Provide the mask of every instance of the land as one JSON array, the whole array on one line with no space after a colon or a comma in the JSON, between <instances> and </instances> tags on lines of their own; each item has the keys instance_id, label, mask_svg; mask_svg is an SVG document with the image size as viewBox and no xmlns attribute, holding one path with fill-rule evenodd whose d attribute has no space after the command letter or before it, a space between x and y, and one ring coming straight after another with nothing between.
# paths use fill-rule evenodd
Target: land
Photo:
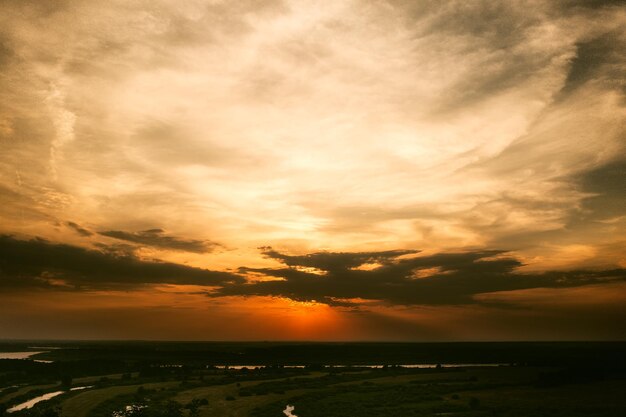
<instances>
[{"instance_id":1,"label":"land","mask_svg":"<svg viewBox=\"0 0 626 417\"><path fill-rule=\"evenodd\" d=\"M0 344L0 352L41 352L24 359L0 359L0 415L54 417L147 416L280 417L287 404L295 406L294 413L301 417L478 416L626 416L626 343L338 343L230 343L5 341ZM65 393L24 410L9 413L5 410L43 394L60 390ZM408 365L430 364L419 369ZM72 387L90 387L71 392Z\"/></svg>"}]
</instances>

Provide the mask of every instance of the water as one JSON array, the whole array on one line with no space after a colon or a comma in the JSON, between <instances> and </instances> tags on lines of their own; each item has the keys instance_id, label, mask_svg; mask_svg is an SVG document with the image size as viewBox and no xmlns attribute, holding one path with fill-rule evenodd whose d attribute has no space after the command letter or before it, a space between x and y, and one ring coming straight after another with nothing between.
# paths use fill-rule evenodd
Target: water
<instances>
[{"instance_id":1,"label":"water","mask_svg":"<svg viewBox=\"0 0 626 417\"><path fill-rule=\"evenodd\" d=\"M214 368L221 369L241 370L245 368L249 369L262 368L266 366L264 365L219 365ZM291 369L298 368L305 368L305 366L303 365L287 365L283 367L286 368Z\"/></svg>"},{"instance_id":2,"label":"water","mask_svg":"<svg viewBox=\"0 0 626 417\"><path fill-rule=\"evenodd\" d=\"M478 364L472 363L474 364L440 364L441 368L454 368L477 367L492 367L507 366L510 364L496 363L492 363ZM438 368L439 364L404 364L402 365L397 365L404 368L423 369L431 369ZM384 365L364 365L363 367L376 369L380 369L384 367ZM344 366L335 366L338 367L346 367ZM357 365L356 367L360 367L362 366Z\"/></svg>"},{"instance_id":3,"label":"water","mask_svg":"<svg viewBox=\"0 0 626 417\"><path fill-rule=\"evenodd\" d=\"M498 363L485 363L481 364L473 363L471 364L440 364L441 368L453 368L476 367L492 367L507 366L510 364ZM358 368L381 369L387 366L394 366L389 364L385 365L379 364L369 364L367 365L331 365L331 367L338 368L344 368L351 367ZM439 364L400 364L399 366L406 368L421 369L435 369ZM251 369L264 367L264 365L237 365L231 366L224 365L215 367L219 369L225 369L240 370L244 368ZM305 365L285 365L284 368L290 369L297 368L305 368Z\"/></svg>"},{"instance_id":4,"label":"water","mask_svg":"<svg viewBox=\"0 0 626 417\"><path fill-rule=\"evenodd\" d=\"M26 359L30 357L31 356L42 353L45 353L45 351L26 351L24 352L0 352L0 359Z\"/></svg>"},{"instance_id":5,"label":"water","mask_svg":"<svg viewBox=\"0 0 626 417\"><path fill-rule=\"evenodd\" d=\"M48 400L69 391L54 391L56 392L47 393L37 397L25 402L12 407L6 410L7 413L11 413L22 410L32 408L36 404L40 402ZM70 391L74 391L86 389L93 386L82 386L80 387L71 388Z\"/></svg>"},{"instance_id":6,"label":"water","mask_svg":"<svg viewBox=\"0 0 626 417\"><path fill-rule=\"evenodd\" d=\"M54 392L48 393L37 397L8 409L6 413L11 413L22 410L32 408L36 404L42 401L45 401L62 394L67 391L56 391Z\"/></svg>"},{"instance_id":7,"label":"water","mask_svg":"<svg viewBox=\"0 0 626 417\"><path fill-rule=\"evenodd\" d=\"M62 347L48 346L28 346L29 349L41 349L50 350L63 349Z\"/></svg>"},{"instance_id":8,"label":"water","mask_svg":"<svg viewBox=\"0 0 626 417\"><path fill-rule=\"evenodd\" d=\"M293 414L292 413L295 407L288 404L283 412L287 417L298 417L297 415Z\"/></svg>"}]
</instances>

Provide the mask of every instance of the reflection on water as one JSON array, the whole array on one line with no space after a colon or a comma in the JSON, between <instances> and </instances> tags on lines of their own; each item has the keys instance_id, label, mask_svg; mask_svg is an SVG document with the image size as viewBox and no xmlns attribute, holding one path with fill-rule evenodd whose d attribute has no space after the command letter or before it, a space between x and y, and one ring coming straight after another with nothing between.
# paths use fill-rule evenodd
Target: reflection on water
<instances>
[{"instance_id":1,"label":"reflection on water","mask_svg":"<svg viewBox=\"0 0 626 417\"><path fill-rule=\"evenodd\" d=\"M64 393L66 391L57 391L49 393L34 398L26 402L17 405L7 410L7 413L10 413L31 408L36 404L42 401L48 400L59 395Z\"/></svg>"},{"instance_id":2,"label":"reflection on water","mask_svg":"<svg viewBox=\"0 0 626 417\"><path fill-rule=\"evenodd\" d=\"M448 368L480 367L492 367L507 366L510 364L498 363L490 363L478 364L474 363L472 364L414 364L386 365L378 364L356 365L329 365L330 368L348 368L350 367L357 368L380 369L391 366L396 366L405 368L420 369ZM266 365L221 365L215 367L218 369L230 369L234 370L249 369L262 368ZM286 365L282 367L288 369L301 368L305 368L305 365Z\"/></svg>"},{"instance_id":3,"label":"reflection on water","mask_svg":"<svg viewBox=\"0 0 626 417\"><path fill-rule=\"evenodd\" d=\"M17 405L6 410L7 413L11 413L22 410L32 408L36 404L40 402L45 401L67 392L68 391L54 391L56 392L47 393L20 404ZM70 391L74 391L86 389L93 386L82 386L80 387L71 388Z\"/></svg>"},{"instance_id":4,"label":"reflection on water","mask_svg":"<svg viewBox=\"0 0 626 417\"><path fill-rule=\"evenodd\" d=\"M40 353L44 353L44 351L27 351L25 352L0 352L0 359L25 359L29 358L29 357Z\"/></svg>"},{"instance_id":5,"label":"reflection on water","mask_svg":"<svg viewBox=\"0 0 626 417\"><path fill-rule=\"evenodd\" d=\"M433 369L438 367L445 368L453 368L476 367L493 367L506 366L509 364L495 363L489 363L487 364L412 364L398 365L398 366L406 368L429 369ZM384 368L384 365L367 365L364 367L373 368Z\"/></svg>"},{"instance_id":6,"label":"reflection on water","mask_svg":"<svg viewBox=\"0 0 626 417\"><path fill-rule=\"evenodd\" d=\"M221 369L226 369L237 370L248 369L263 368L266 366L264 365L218 365L214 368ZM303 365L286 365L282 368L290 369L299 368L305 368L305 366Z\"/></svg>"},{"instance_id":7,"label":"reflection on water","mask_svg":"<svg viewBox=\"0 0 626 417\"><path fill-rule=\"evenodd\" d=\"M31 356L42 353L46 353L48 351L26 351L22 352L0 352L0 359L29 359ZM34 362L47 363L51 363L54 361L37 359L33 359Z\"/></svg>"}]
</instances>

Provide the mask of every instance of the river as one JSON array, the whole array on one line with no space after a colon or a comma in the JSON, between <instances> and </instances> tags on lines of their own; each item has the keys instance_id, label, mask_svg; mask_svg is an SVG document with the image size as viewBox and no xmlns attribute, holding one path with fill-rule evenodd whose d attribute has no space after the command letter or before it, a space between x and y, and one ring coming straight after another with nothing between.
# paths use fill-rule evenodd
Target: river
<instances>
[{"instance_id":1,"label":"river","mask_svg":"<svg viewBox=\"0 0 626 417\"><path fill-rule=\"evenodd\" d=\"M68 391L60 391L56 391L44 394L14 406L6 410L7 413L11 413L22 410L32 408L36 404L40 402L45 401L67 392L69 392ZM82 386L80 387L71 388L69 391L74 391L86 389L93 386Z\"/></svg>"}]
</instances>

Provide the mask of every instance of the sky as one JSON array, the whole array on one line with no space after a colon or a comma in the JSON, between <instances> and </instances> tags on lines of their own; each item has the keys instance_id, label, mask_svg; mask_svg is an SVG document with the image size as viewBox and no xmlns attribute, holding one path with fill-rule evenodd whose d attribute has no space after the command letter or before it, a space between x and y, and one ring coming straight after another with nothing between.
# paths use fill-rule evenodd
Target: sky
<instances>
[{"instance_id":1,"label":"sky","mask_svg":"<svg viewBox=\"0 0 626 417\"><path fill-rule=\"evenodd\" d=\"M621 1L582 0L460 1L173 1L0 0L0 338L72 339L402 341L515 340L626 340L626 56L626 8Z\"/></svg>"}]
</instances>

